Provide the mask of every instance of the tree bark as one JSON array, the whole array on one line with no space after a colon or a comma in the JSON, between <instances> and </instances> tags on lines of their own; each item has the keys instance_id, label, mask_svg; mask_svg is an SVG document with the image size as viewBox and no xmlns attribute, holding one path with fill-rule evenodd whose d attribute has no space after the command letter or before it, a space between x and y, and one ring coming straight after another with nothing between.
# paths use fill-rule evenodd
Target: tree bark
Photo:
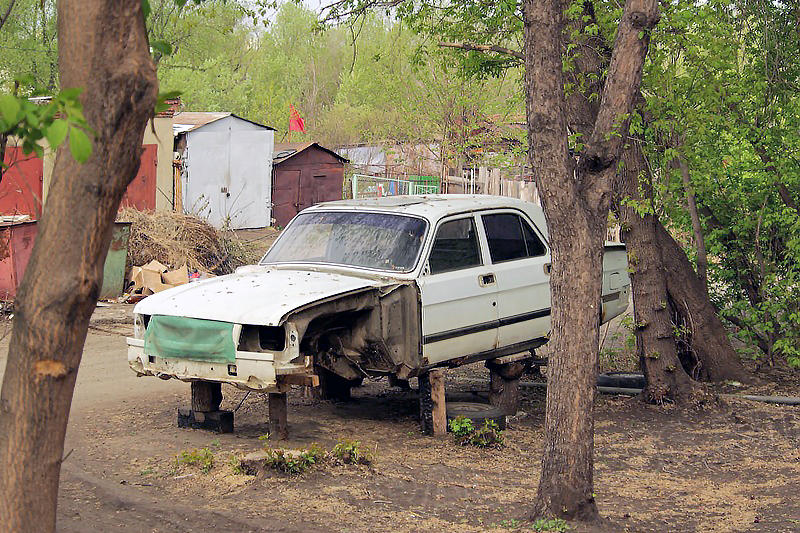
<instances>
[{"instance_id":1,"label":"tree bark","mask_svg":"<svg viewBox=\"0 0 800 533\"><path fill-rule=\"evenodd\" d=\"M598 350L603 246L613 178L634 97L638 92L651 29L658 21L658 3L654 0L628 0L623 12L594 129L577 164L573 164L568 148L561 51L563 27L562 3L556 0L525 0L523 8L525 29L525 81L529 143L529 155L548 225L552 260L551 287L552 314L551 339L552 354L549 359L544 451L541 477L534 509L534 516L553 516L590 521L598 518L593 492L593 410Z\"/></svg>"},{"instance_id":2,"label":"tree bark","mask_svg":"<svg viewBox=\"0 0 800 533\"><path fill-rule=\"evenodd\" d=\"M95 133L92 155L86 163L78 164L63 146L58 152L47 206L40 221L36 243L19 291L7 364L0 401L0 532L47 532L55 529L57 493L65 433L76 377L90 318L101 286L103 267L118 206L129 182L135 177L139 164L144 127L155 106L158 84L150 55L140 0L61 0L58 5L59 69L63 87L83 87L82 101L86 118Z\"/></svg>"},{"instance_id":3,"label":"tree bark","mask_svg":"<svg viewBox=\"0 0 800 533\"><path fill-rule=\"evenodd\" d=\"M651 403L662 404L666 402L681 404L690 404L703 394L700 386L689 377L680 361L674 333L663 258L661 248L658 244L656 228L660 223L654 214L641 215L629 204L619 202L619 211L625 236L633 295L636 345L641 367L646 379L646 386L643 392L643 399ZM639 176L649 172L639 144L633 141L624 153L617 194L621 197L642 201ZM644 189L648 195L647 201L652 201L652 189L649 183L644 183Z\"/></svg>"}]
</instances>

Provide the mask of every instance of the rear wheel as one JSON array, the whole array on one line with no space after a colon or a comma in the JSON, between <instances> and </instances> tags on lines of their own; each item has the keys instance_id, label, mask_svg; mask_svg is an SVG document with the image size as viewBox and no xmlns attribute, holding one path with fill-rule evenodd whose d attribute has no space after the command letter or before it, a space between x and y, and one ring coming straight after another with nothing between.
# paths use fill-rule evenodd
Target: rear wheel
<instances>
[{"instance_id":1,"label":"rear wheel","mask_svg":"<svg viewBox=\"0 0 800 533\"><path fill-rule=\"evenodd\" d=\"M597 378L597 385L607 387L626 388L641 389L645 387L646 382L643 374L637 373L615 372L611 372L607 373L599 374Z\"/></svg>"}]
</instances>

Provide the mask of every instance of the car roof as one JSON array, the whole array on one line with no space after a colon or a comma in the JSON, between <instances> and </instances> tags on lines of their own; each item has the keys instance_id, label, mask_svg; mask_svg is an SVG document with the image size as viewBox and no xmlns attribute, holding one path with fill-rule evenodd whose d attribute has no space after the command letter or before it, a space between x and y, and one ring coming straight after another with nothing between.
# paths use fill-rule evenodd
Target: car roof
<instances>
[{"instance_id":1,"label":"car roof","mask_svg":"<svg viewBox=\"0 0 800 533\"><path fill-rule=\"evenodd\" d=\"M421 216L432 219L436 219L452 214L477 210L500 208L515 208L528 211L532 208L537 211L542 210L534 204L510 197L487 195L441 194L435 195L403 195L335 201L318 204L307 210L346 209L354 208L358 209L386 211L405 214Z\"/></svg>"}]
</instances>

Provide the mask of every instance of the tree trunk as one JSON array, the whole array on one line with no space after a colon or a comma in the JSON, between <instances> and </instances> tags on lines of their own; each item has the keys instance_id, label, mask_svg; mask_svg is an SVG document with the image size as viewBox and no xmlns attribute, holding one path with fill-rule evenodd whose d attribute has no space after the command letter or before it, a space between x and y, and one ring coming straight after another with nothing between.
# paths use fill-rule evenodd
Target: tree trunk
<instances>
[{"instance_id":1,"label":"tree trunk","mask_svg":"<svg viewBox=\"0 0 800 533\"><path fill-rule=\"evenodd\" d=\"M625 233L633 295L636 344L641 367L647 383L642 395L646 402L661 404L667 402L686 404L693 402L701 392L700 387L689 377L680 361L674 334L661 249L658 245L656 227L660 223L654 214L641 215L630 205L619 202L619 213ZM638 143L633 141L623 155L624 164L620 173L617 192L620 197L630 198L641 202L639 176L647 172L647 166ZM647 201L652 201L652 189L649 183L644 183L644 189L648 194Z\"/></svg>"},{"instance_id":2,"label":"tree trunk","mask_svg":"<svg viewBox=\"0 0 800 533\"><path fill-rule=\"evenodd\" d=\"M746 371L730 342L727 332L703 288L702 284L681 247L659 222L655 227L658 246L660 247L666 275L667 289L670 298L683 318L690 333L689 344L694 356L701 364L692 378L711 381L735 380L747 382L753 380Z\"/></svg>"},{"instance_id":3,"label":"tree trunk","mask_svg":"<svg viewBox=\"0 0 800 533\"><path fill-rule=\"evenodd\" d=\"M552 314L551 339L552 354L549 360L544 450L541 477L534 509L535 516L552 516L591 521L598 516L593 494L593 407L598 353L603 247L612 183L634 97L638 92L651 29L658 21L658 3L654 0L628 0L623 11L594 128L576 166L568 151L561 45L563 27L562 2L555 0L525 0L523 8L525 28L525 81L529 143L529 155L548 225L552 260L551 287Z\"/></svg>"},{"instance_id":4,"label":"tree trunk","mask_svg":"<svg viewBox=\"0 0 800 533\"><path fill-rule=\"evenodd\" d=\"M696 197L691 182L688 165L684 159L680 156L675 159L680 172L687 200L687 206L691 218L693 230L695 245L697 253L697 275L703 287L705 295L708 295L708 279L707 274L708 266L708 262L704 236L697 206Z\"/></svg>"},{"instance_id":5,"label":"tree trunk","mask_svg":"<svg viewBox=\"0 0 800 533\"><path fill-rule=\"evenodd\" d=\"M144 128L156 105L157 81L149 50L140 0L61 0L58 5L59 62L61 83L65 87L83 87L84 114L95 133L92 155L85 164L77 164L65 147L58 150L47 206L40 222L35 246L19 291L7 364L0 401L0 532L41 532L54 531L58 485L65 433L76 377L90 318L101 286L104 263L119 202L138 169Z\"/></svg>"}]
</instances>

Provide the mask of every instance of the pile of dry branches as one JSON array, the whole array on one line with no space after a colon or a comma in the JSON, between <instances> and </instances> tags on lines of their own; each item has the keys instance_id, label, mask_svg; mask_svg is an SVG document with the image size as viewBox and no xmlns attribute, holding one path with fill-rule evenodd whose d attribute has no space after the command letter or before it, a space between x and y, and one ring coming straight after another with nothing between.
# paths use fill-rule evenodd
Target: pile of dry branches
<instances>
[{"instance_id":1,"label":"pile of dry branches","mask_svg":"<svg viewBox=\"0 0 800 533\"><path fill-rule=\"evenodd\" d=\"M205 221L194 216L166 211L147 212L123 207L118 216L118 221L132 222L128 253L128 266L143 265L154 259L166 265L176 267L185 263L190 270L195 269L219 275L230 273L241 265L256 263L260 258L260 254L237 238L233 232L217 230Z\"/></svg>"}]
</instances>

